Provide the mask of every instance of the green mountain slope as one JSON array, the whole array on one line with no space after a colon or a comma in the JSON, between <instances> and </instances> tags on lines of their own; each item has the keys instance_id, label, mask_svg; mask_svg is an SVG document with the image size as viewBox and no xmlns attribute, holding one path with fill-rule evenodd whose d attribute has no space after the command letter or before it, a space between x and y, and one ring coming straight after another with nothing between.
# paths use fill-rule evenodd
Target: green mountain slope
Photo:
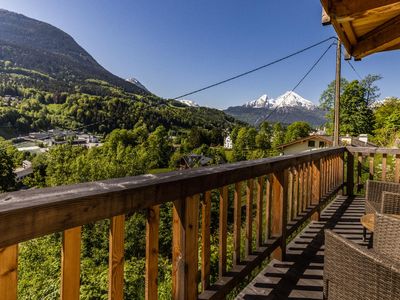
<instances>
[{"instance_id":1,"label":"green mountain slope","mask_svg":"<svg viewBox=\"0 0 400 300\"><path fill-rule=\"evenodd\" d=\"M89 79L104 81L123 89L128 92L143 94L147 94L147 91L136 85L112 74L105 69L99 64L81 47L77 44L71 36L59 29L46 23L29 18L23 15L0 9L0 60L7 63L0 64L2 73L23 75L19 81L28 86L34 85L53 90L62 89L73 89L76 84L81 84ZM30 72L27 70L32 70L37 72Z\"/></svg>"}]
</instances>

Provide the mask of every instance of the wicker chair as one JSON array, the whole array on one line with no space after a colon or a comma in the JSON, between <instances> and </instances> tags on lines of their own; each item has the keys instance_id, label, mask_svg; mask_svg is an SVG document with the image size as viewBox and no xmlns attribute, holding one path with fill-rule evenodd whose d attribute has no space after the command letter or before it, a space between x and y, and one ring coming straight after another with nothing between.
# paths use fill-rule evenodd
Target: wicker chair
<instances>
[{"instance_id":1,"label":"wicker chair","mask_svg":"<svg viewBox=\"0 0 400 300\"><path fill-rule=\"evenodd\" d=\"M400 235L398 234L400 230L400 219L385 215L377 214L376 221L374 244L374 249L367 249L337 234L330 230L326 230L325 235L324 289L324 299L331 300L379 300L400 299Z\"/></svg>"},{"instance_id":2,"label":"wicker chair","mask_svg":"<svg viewBox=\"0 0 400 300\"><path fill-rule=\"evenodd\" d=\"M400 194L400 183L387 182L381 181L368 180L366 187L366 195L365 210L366 214L379 212L383 213L382 208L382 204L383 192L397 193ZM388 197L392 199L387 201L393 200L392 197ZM400 210L399 212L396 213L400 213ZM397 212L392 212L395 213Z\"/></svg>"}]
</instances>

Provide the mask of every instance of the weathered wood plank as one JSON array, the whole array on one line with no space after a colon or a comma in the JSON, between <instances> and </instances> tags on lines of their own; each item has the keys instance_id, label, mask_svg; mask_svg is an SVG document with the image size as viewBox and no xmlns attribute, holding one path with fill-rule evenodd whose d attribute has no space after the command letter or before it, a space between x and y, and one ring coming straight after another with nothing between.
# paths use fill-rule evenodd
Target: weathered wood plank
<instances>
[{"instance_id":1,"label":"weathered wood plank","mask_svg":"<svg viewBox=\"0 0 400 300\"><path fill-rule=\"evenodd\" d=\"M372 180L374 179L374 155L372 152L369 156L369 179Z\"/></svg>"},{"instance_id":2,"label":"weathered wood plank","mask_svg":"<svg viewBox=\"0 0 400 300\"><path fill-rule=\"evenodd\" d=\"M395 157L395 182L400 182L400 154L397 154Z\"/></svg>"},{"instance_id":3,"label":"weathered wood plank","mask_svg":"<svg viewBox=\"0 0 400 300\"><path fill-rule=\"evenodd\" d=\"M293 199L294 181L294 172L292 168L291 168L289 169L288 170L288 187L286 191L287 195L287 216L288 222L292 220L293 210Z\"/></svg>"},{"instance_id":4,"label":"weathered wood plank","mask_svg":"<svg viewBox=\"0 0 400 300\"><path fill-rule=\"evenodd\" d=\"M296 218L298 214L298 201L299 183L299 176L298 167L294 167L293 170L293 202L292 207L293 205L292 215L292 219Z\"/></svg>"},{"instance_id":5,"label":"weathered wood plank","mask_svg":"<svg viewBox=\"0 0 400 300\"><path fill-rule=\"evenodd\" d=\"M227 258L227 228L228 206L228 188L229 187L225 186L220 189L220 206L219 211L220 209L219 216L219 275L220 279L226 272Z\"/></svg>"},{"instance_id":6,"label":"weathered wood plank","mask_svg":"<svg viewBox=\"0 0 400 300\"><path fill-rule=\"evenodd\" d=\"M241 217L242 197L241 182L235 183L234 198L234 238L233 265L235 266L239 264L241 259L240 255L241 245Z\"/></svg>"},{"instance_id":7,"label":"weathered wood plank","mask_svg":"<svg viewBox=\"0 0 400 300\"><path fill-rule=\"evenodd\" d=\"M285 176L283 171L279 172L274 172L272 175L272 187L273 195L271 205L272 217L271 236L275 238L281 237L283 233L283 227L284 221L283 223L284 213L284 198L286 198L284 195ZM282 259L283 255L283 251L282 247L278 247L271 256L277 259Z\"/></svg>"},{"instance_id":8,"label":"weathered wood plank","mask_svg":"<svg viewBox=\"0 0 400 300\"><path fill-rule=\"evenodd\" d=\"M333 153L345 152L345 148L333 148L326 150L321 150L294 156L272 158L180 171L154 175L146 175L66 186L0 194L0 227L2 231L0 238L0 248L48 234L61 231L118 215L132 213L149 207L178 199L237 182L264 175L277 170L281 170L290 166Z\"/></svg>"},{"instance_id":9,"label":"weathered wood plank","mask_svg":"<svg viewBox=\"0 0 400 300\"><path fill-rule=\"evenodd\" d=\"M381 180L384 181L386 180L387 172L387 154L383 153L385 154L382 154L382 175Z\"/></svg>"},{"instance_id":10,"label":"weathered wood plank","mask_svg":"<svg viewBox=\"0 0 400 300\"><path fill-rule=\"evenodd\" d=\"M400 154L400 149L392 148L384 148L378 147L380 148L374 147L353 147L347 146L346 148L348 152L357 153L368 154L372 153L377 154L381 154L385 153L391 155L393 155Z\"/></svg>"},{"instance_id":11,"label":"weathered wood plank","mask_svg":"<svg viewBox=\"0 0 400 300\"><path fill-rule=\"evenodd\" d=\"M173 250L172 279L172 299L177 300L196 299L198 294L197 285L198 263L198 228L199 198L198 194L191 197L174 201L173 216Z\"/></svg>"},{"instance_id":12,"label":"weathered wood plank","mask_svg":"<svg viewBox=\"0 0 400 300\"><path fill-rule=\"evenodd\" d=\"M253 216L252 212L254 192L254 180L250 178L247 182L246 191L246 228L245 249L245 255L246 257L252 253L253 228Z\"/></svg>"},{"instance_id":13,"label":"weathered wood plank","mask_svg":"<svg viewBox=\"0 0 400 300\"><path fill-rule=\"evenodd\" d=\"M271 226L271 205L272 191L271 176L269 173L266 177L265 199L265 221L265 241L266 241L270 238Z\"/></svg>"},{"instance_id":14,"label":"weathered wood plank","mask_svg":"<svg viewBox=\"0 0 400 300\"><path fill-rule=\"evenodd\" d=\"M111 218L110 230L109 245L109 281L108 300L122 300L124 297L123 289L124 283L124 251L125 219L125 215L119 215Z\"/></svg>"},{"instance_id":15,"label":"weathered wood plank","mask_svg":"<svg viewBox=\"0 0 400 300\"><path fill-rule=\"evenodd\" d=\"M256 209L256 245L257 247L261 247L263 239L263 217L262 219L263 213L263 181L264 181L263 177L258 177L257 180L257 188Z\"/></svg>"},{"instance_id":16,"label":"weathered wood plank","mask_svg":"<svg viewBox=\"0 0 400 300\"><path fill-rule=\"evenodd\" d=\"M157 282L158 274L158 264L159 242L159 233L160 211L160 206L158 205L147 209L146 230L146 260L145 283L145 300L158 300L158 286Z\"/></svg>"},{"instance_id":17,"label":"weathered wood plank","mask_svg":"<svg viewBox=\"0 0 400 300\"><path fill-rule=\"evenodd\" d=\"M8 247L0 249L0 291L1 299L8 300L17 300L17 284L18 256L18 245L13 245Z\"/></svg>"},{"instance_id":18,"label":"weathered wood plank","mask_svg":"<svg viewBox=\"0 0 400 300\"><path fill-rule=\"evenodd\" d=\"M65 300L80 299L80 266L81 244L81 227L77 227L75 228L64 231L63 236L62 254L61 273L61 299Z\"/></svg>"},{"instance_id":19,"label":"weathered wood plank","mask_svg":"<svg viewBox=\"0 0 400 300\"><path fill-rule=\"evenodd\" d=\"M353 196L354 194L354 154L350 152L347 152L347 174L346 179L347 185L346 192L348 196Z\"/></svg>"},{"instance_id":20,"label":"weathered wood plank","mask_svg":"<svg viewBox=\"0 0 400 300\"><path fill-rule=\"evenodd\" d=\"M211 191L206 191L204 197L202 204L202 219L201 240L202 244L201 265L201 275L202 289L204 290L208 288L210 284L210 270L211 248L210 238L211 236L210 228L211 222Z\"/></svg>"}]
</instances>

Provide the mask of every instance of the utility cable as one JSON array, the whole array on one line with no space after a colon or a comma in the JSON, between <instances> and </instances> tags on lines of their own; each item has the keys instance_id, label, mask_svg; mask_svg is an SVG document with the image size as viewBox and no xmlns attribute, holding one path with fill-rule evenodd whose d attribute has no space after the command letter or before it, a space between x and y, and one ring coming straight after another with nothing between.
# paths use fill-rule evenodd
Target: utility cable
<instances>
[{"instance_id":1,"label":"utility cable","mask_svg":"<svg viewBox=\"0 0 400 300\"><path fill-rule=\"evenodd\" d=\"M308 76L314 69L319 63L322 59L328 52L332 47L333 46L337 44L334 42L329 45L329 46L322 54L314 63L305 74L297 83L294 87L278 105L263 119L263 121L267 121L277 110L284 102L288 96L298 88Z\"/></svg>"},{"instance_id":2,"label":"utility cable","mask_svg":"<svg viewBox=\"0 0 400 300\"><path fill-rule=\"evenodd\" d=\"M273 61L256 68L237 75L202 88L196 90L191 92L189 92L180 96L173 98L173 100L176 100L187 96L192 95L211 88L218 86L231 81L250 74L275 64L307 51L318 46L327 42L328 41L333 40L331 39L337 40L337 37L333 36L319 42L302 49L295 52L286 56Z\"/></svg>"}]
</instances>

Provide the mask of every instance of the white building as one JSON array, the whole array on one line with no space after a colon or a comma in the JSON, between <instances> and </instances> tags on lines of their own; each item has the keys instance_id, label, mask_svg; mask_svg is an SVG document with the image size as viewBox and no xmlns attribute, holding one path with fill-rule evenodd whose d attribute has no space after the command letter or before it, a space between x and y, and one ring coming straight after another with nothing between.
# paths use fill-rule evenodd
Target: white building
<instances>
[{"instance_id":1,"label":"white building","mask_svg":"<svg viewBox=\"0 0 400 300\"><path fill-rule=\"evenodd\" d=\"M229 134L225 139L224 142L224 148L228 149L232 149L233 147L232 139L231 138Z\"/></svg>"}]
</instances>

